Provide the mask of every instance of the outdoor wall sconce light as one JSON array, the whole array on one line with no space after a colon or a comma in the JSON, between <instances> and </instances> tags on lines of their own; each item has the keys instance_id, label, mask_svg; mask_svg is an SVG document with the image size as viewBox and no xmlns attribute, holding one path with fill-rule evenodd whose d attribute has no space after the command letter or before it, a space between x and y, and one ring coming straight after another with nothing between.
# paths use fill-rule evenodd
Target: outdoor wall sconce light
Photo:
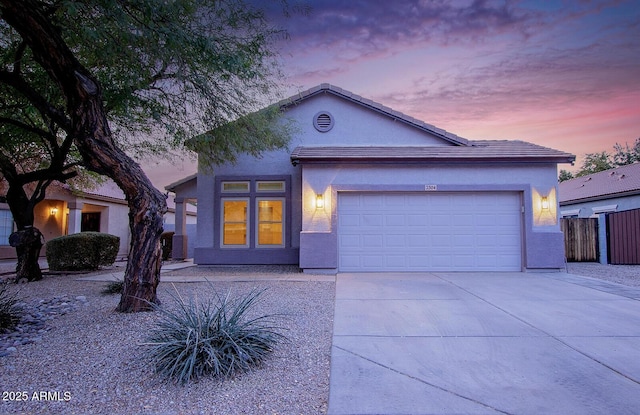
<instances>
[{"instance_id":1,"label":"outdoor wall sconce light","mask_svg":"<svg viewBox=\"0 0 640 415\"><path fill-rule=\"evenodd\" d=\"M324 198L322 194L317 194L316 197L316 209L323 209L324 207Z\"/></svg>"},{"instance_id":2,"label":"outdoor wall sconce light","mask_svg":"<svg viewBox=\"0 0 640 415\"><path fill-rule=\"evenodd\" d=\"M55 208L51 208L50 213L51 216L56 216L56 215L58 211L58 209L54 207Z\"/></svg>"},{"instance_id":3,"label":"outdoor wall sconce light","mask_svg":"<svg viewBox=\"0 0 640 415\"><path fill-rule=\"evenodd\" d=\"M541 207L543 211L549 210L550 206L548 198L543 196L541 199Z\"/></svg>"}]
</instances>

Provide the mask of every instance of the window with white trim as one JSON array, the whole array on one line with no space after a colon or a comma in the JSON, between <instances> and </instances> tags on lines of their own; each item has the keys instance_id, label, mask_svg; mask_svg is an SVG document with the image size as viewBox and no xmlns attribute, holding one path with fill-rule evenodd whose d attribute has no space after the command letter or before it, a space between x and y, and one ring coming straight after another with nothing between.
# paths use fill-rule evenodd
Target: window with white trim
<instances>
[{"instance_id":1,"label":"window with white trim","mask_svg":"<svg viewBox=\"0 0 640 415\"><path fill-rule=\"evenodd\" d=\"M284 245L284 199L256 198L257 210L257 236L256 245L259 247L280 247Z\"/></svg>"},{"instance_id":2,"label":"window with white trim","mask_svg":"<svg viewBox=\"0 0 640 415\"><path fill-rule=\"evenodd\" d=\"M246 180L223 180L219 182L219 189L221 193L220 204L220 248L284 248L286 244L286 236L285 231L287 220L287 180L264 180L257 178Z\"/></svg>"},{"instance_id":3,"label":"window with white trim","mask_svg":"<svg viewBox=\"0 0 640 415\"><path fill-rule=\"evenodd\" d=\"M229 198L222 198L222 225L221 229L222 235L221 239L223 247L248 247L249 243L247 230L249 229L249 199Z\"/></svg>"},{"instance_id":4,"label":"window with white trim","mask_svg":"<svg viewBox=\"0 0 640 415\"><path fill-rule=\"evenodd\" d=\"M248 193L250 190L250 182L246 181L226 181L222 183L222 189L221 189L223 193Z\"/></svg>"},{"instance_id":5,"label":"window with white trim","mask_svg":"<svg viewBox=\"0 0 640 415\"><path fill-rule=\"evenodd\" d=\"M256 181L256 188L257 192L285 192L285 181Z\"/></svg>"}]
</instances>

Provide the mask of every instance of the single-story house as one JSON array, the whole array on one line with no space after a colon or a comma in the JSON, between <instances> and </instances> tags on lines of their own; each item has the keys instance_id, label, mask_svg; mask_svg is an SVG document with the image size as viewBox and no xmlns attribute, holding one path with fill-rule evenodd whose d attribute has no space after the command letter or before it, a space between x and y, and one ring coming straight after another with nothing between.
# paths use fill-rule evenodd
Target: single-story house
<instances>
[{"instance_id":1,"label":"single-story house","mask_svg":"<svg viewBox=\"0 0 640 415\"><path fill-rule=\"evenodd\" d=\"M120 237L119 259L127 257L130 243L129 218L129 209L123 193L114 182L108 180L92 190L82 191L72 190L67 186L54 182L47 188L45 200L36 205L34 226L41 231L46 241L64 235L76 233L83 231L94 231L112 234ZM16 259L15 248L10 246L8 240L9 236L16 228L8 204L0 202L0 259ZM195 235L195 224L197 220L197 211L190 207L183 216L188 229ZM174 225L175 209L172 205L173 198L169 197L167 201L170 208L164 218L166 230L173 230ZM0 182L0 195L4 196L6 192L6 182ZM45 254L44 248L40 254Z\"/></svg>"},{"instance_id":2,"label":"single-story house","mask_svg":"<svg viewBox=\"0 0 640 415\"><path fill-rule=\"evenodd\" d=\"M237 163L215 166L213 171L200 166L198 174L173 188L176 193L176 213L182 200L196 199L198 204L197 240L193 256L195 264L295 264L305 271L318 272L433 271L515 271L541 269L559 269L564 267L564 242L558 219L557 184L557 164L574 162L575 155L522 141L468 140L332 85L322 84L279 103L286 117L296 121L298 130L287 150L266 152L259 159L245 154ZM177 225L174 249L185 239ZM188 189L183 196L180 187Z\"/></svg>"},{"instance_id":3,"label":"single-story house","mask_svg":"<svg viewBox=\"0 0 640 415\"><path fill-rule=\"evenodd\" d=\"M583 218L596 217L600 214L604 213L625 211L640 208L640 162L623 166L596 173L564 181L559 184L559 200L561 217L574 217Z\"/></svg>"}]
</instances>

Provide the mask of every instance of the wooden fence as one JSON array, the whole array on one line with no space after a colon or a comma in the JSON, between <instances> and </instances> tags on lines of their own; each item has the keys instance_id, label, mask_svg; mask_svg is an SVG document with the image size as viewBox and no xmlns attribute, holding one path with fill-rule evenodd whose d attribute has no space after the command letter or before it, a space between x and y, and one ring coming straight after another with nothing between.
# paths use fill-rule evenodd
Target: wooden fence
<instances>
[{"instance_id":1,"label":"wooden fence","mask_svg":"<svg viewBox=\"0 0 640 415\"><path fill-rule=\"evenodd\" d=\"M614 264L623 264L636 265L640 264L640 209L631 210L607 214L607 225L608 255L609 263Z\"/></svg>"},{"instance_id":2,"label":"wooden fence","mask_svg":"<svg viewBox=\"0 0 640 415\"><path fill-rule=\"evenodd\" d=\"M599 260L598 237L598 218L563 218L561 221L561 228L564 234L565 250L567 261L572 262L596 262Z\"/></svg>"}]
</instances>

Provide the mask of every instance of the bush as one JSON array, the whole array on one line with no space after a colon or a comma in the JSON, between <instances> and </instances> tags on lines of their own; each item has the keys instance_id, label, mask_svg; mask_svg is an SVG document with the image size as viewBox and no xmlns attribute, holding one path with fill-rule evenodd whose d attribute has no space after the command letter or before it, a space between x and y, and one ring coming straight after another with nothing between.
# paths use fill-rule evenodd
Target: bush
<instances>
[{"instance_id":1,"label":"bush","mask_svg":"<svg viewBox=\"0 0 640 415\"><path fill-rule=\"evenodd\" d=\"M122 280L116 280L110 282L106 284L104 288L101 292L103 295L120 294L123 292L124 281Z\"/></svg>"},{"instance_id":2,"label":"bush","mask_svg":"<svg viewBox=\"0 0 640 415\"><path fill-rule=\"evenodd\" d=\"M149 347L147 357L154 362L156 373L177 383L184 384L206 375L217 377L227 377L237 372L246 371L262 362L271 351L277 342L284 338L274 324L275 315L266 315L254 318L246 316L263 291L253 291L244 298L231 299L229 295L223 297L217 296L217 304L212 304L210 300L203 304L198 304L191 299L187 303L178 295L173 297L177 305L175 311L154 306L161 314L161 318L144 344Z\"/></svg>"},{"instance_id":3,"label":"bush","mask_svg":"<svg viewBox=\"0 0 640 415\"><path fill-rule=\"evenodd\" d=\"M120 238L116 236L97 232L82 232L76 234L68 235L52 239L46 244L46 255L50 270L59 271L95 270L102 266L109 266L114 263L119 249Z\"/></svg>"},{"instance_id":4,"label":"bush","mask_svg":"<svg viewBox=\"0 0 640 415\"><path fill-rule=\"evenodd\" d=\"M10 330L16 326L20 320L22 315L22 309L17 305L18 301L15 294L9 294L7 291L8 282L0 282L0 333Z\"/></svg>"}]
</instances>

